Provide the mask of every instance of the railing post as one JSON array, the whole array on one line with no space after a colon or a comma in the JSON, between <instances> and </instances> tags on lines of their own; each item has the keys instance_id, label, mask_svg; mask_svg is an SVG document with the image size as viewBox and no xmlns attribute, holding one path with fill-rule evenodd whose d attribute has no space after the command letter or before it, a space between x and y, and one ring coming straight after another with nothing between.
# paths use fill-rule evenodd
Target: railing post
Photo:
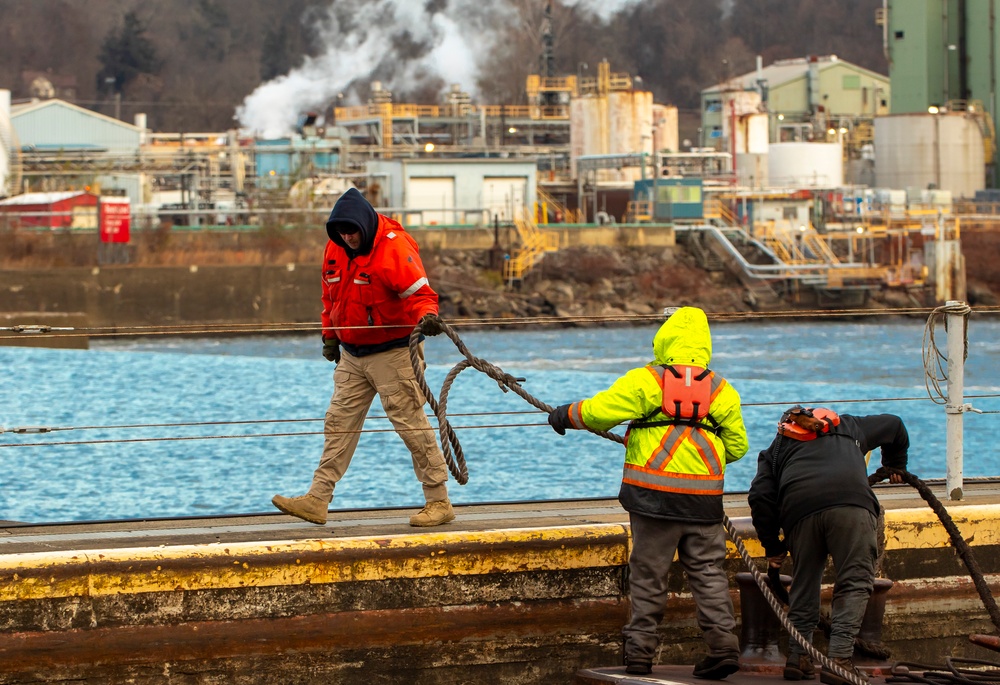
<instances>
[{"instance_id":1,"label":"railing post","mask_svg":"<svg viewBox=\"0 0 1000 685\"><path fill-rule=\"evenodd\" d=\"M946 418L946 490L950 499L956 501L963 498L963 431L964 385L965 331L965 319L962 309L966 303L958 301L948 301L946 305L947 361L947 402L945 406Z\"/></svg>"}]
</instances>

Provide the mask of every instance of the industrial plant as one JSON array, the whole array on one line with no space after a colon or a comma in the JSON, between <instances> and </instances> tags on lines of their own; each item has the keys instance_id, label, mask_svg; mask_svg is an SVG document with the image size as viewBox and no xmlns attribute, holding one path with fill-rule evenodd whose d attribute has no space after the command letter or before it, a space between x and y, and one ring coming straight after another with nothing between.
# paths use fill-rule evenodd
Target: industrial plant
<instances>
[{"instance_id":1,"label":"industrial plant","mask_svg":"<svg viewBox=\"0 0 1000 685\"><path fill-rule=\"evenodd\" d=\"M479 103L455 84L438 104L401 103L381 82L372 81L368 103L346 106L338 96L315 111L302 111L294 131L277 138L242 130L173 133L150 131L143 113L126 122L55 97L56 88L37 87L33 99L12 102L10 90L0 90L0 225L25 230L100 231L102 241L118 244L117 259L129 261L129 232L172 229L214 232L253 230L265 215L287 218L287 224L318 220L346 188L358 187L377 208L414 230L478 232L488 242L501 224L517 236L505 249L504 283L518 285L549 251L577 243L587 230L601 228L604 239L629 230L630 240L656 239L685 244L706 268L728 270L739 277L755 302L807 298L818 303L858 303L874 288L894 287L935 302L965 296L960 237L962 227L989 227L995 223L996 147L994 124L997 61L993 23L979 4L959 3L964 10L942 23L952 4L944 0L916 0L922 11L895 11L888 1L874 19L881 27L890 73L884 76L830 55L807 55L766 64L758 57L755 70L703 86L697 139L680 136L677 107L655 101L638 76L616 72L607 60L574 74L554 73L551 28L547 25L539 72L526 78L524 105ZM101 204L128 205L128 220L109 230L99 219Z\"/></svg>"}]
</instances>

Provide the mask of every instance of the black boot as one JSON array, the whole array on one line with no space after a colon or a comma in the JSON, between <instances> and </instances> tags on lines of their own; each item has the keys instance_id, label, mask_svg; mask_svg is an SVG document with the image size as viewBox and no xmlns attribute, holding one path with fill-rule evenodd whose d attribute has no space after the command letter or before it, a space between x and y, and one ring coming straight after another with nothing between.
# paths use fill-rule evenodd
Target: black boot
<instances>
[{"instance_id":1,"label":"black boot","mask_svg":"<svg viewBox=\"0 0 1000 685\"><path fill-rule=\"evenodd\" d=\"M696 664L693 671L693 675L699 678L715 680L719 680L723 679L739 670L739 654L735 652L731 654L713 656L709 655Z\"/></svg>"}]
</instances>

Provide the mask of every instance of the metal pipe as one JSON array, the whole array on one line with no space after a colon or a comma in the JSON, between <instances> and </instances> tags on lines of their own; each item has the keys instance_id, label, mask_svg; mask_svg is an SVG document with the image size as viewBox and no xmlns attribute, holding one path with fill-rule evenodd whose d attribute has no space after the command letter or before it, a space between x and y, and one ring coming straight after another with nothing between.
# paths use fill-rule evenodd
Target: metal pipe
<instances>
[{"instance_id":1,"label":"metal pipe","mask_svg":"<svg viewBox=\"0 0 1000 685\"><path fill-rule=\"evenodd\" d=\"M947 310L946 321L947 343L947 403L945 407L946 417L946 490L951 500L957 501L963 498L963 422L964 398L965 318L962 309L966 306L964 302L951 300L946 303Z\"/></svg>"}]
</instances>

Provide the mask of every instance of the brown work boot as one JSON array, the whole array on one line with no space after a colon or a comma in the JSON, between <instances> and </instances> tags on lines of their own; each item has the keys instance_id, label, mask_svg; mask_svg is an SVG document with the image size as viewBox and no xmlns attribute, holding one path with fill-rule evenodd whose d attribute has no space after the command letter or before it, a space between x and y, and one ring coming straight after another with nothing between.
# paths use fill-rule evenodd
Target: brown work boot
<instances>
[{"instance_id":1,"label":"brown work boot","mask_svg":"<svg viewBox=\"0 0 1000 685\"><path fill-rule=\"evenodd\" d=\"M802 680L812 680L815 676L815 669L811 658L806 655L800 655L797 657L789 656L784 667L783 676L785 680L797 681Z\"/></svg>"},{"instance_id":2,"label":"brown work boot","mask_svg":"<svg viewBox=\"0 0 1000 685\"><path fill-rule=\"evenodd\" d=\"M841 676L828 667L824 666L821 670L820 675L820 681L827 685L853 685L853 683L845 677ZM868 676L855 667L852 658L831 658L832 662L849 673L857 677L862 682L870 682Z\"/></svg>"},{"instance_id":3,"label":"brown work boot","mask_svg":"<svg viewBox=\"0 0 1000 685\"><path fill-rule=\"evenodd\" d=\"M427 502L421 511L409 519L410 526L423 527L435 526L450 522L456 518L451 504L449 500L444 500Z\"/></svg>"},{"instance_id":4,"label":"brown work boot","mask_svg":"<svg viewBox=\"0 0 1000 685\"><path fill-rule=\"evenodd\" d=\"M290 498L279 495L275 495L272 499L272 504L282 512L316 524L324 525L327 521L328 503L320 498L306 493L306 495Z\"/></svg>"}]
</instances>

